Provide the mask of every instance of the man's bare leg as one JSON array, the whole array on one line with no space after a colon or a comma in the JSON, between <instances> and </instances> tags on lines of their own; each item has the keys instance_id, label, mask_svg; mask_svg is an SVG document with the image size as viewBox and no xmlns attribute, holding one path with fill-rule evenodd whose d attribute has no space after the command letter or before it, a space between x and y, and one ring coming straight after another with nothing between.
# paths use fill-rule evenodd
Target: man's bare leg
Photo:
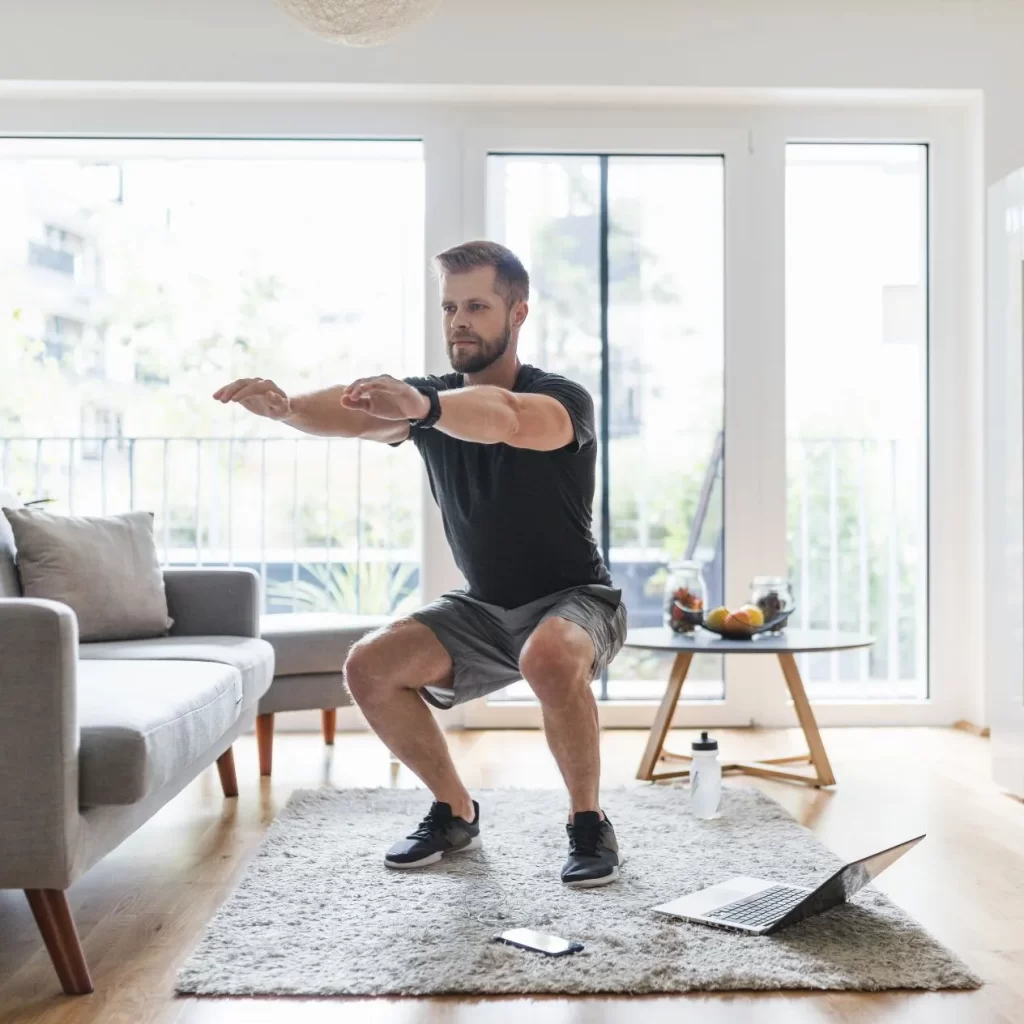
<instances>
[{"instance_id":1,"label":"man's bare leg","mask_svg":"<svg viewBox=\"0 0 1024 1024\"><path fill-rule=\"evenodd\" d=\"M417 691L425 685L445 685L450 683L452 665L450 657L430 629L414 619L403 619L368 636L353 646L346 661L345 672L349 691L374 731L390 750L424 782L437 801L449 804L454 815L468 821L474 818L473 801L457 773L442 732L430 710Z\"/></svg>"},{"instance_id":2,"label":"man's bare leg","mask_svg":"<svg viewBox=\"0 0 1024 1024\"><path fill-rule=\"evenodd\" d=\"M524 647L519 666L541 703L546 737L569 793L570 816L582 811L600 811L599 793L600 779L600 736L597 704L590 686L594 652L593 645L586 631L574 623L558 618L550 618L541 623Z\"/></svg>"},{"instance_id":3,"label":"man's bare leg","mask_svg":"<svg viewBox=\"0 0 1024 1024\"><path fill-rule=\"evenodd\" d=\"M612 824L601 811L599 794L600 774L599 722L596 703L590 686L595 649L587 632L576 624L554 616L542 622L528 640L520 657L520 668L541 702L547 739L569 792L569 854L561 872L562 883L574 888L589 888L614 882L619 876L620 862L619 848Z\"/></svg>"}]
</instances>

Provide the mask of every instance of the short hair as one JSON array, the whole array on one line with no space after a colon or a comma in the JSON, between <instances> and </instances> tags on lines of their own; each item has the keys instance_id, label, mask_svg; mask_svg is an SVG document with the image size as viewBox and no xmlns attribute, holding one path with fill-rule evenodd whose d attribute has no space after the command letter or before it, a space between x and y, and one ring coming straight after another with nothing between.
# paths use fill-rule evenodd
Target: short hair
<instances>
[{"instance_id":1,"label":"short hair","mask_svg":"<svg viewBox=\"0 0 1024 1024\"><path fill-rule=\"evenodd\" d=\"M464 273L476 268L489 266L495 268L495 287L497 292L503 296L509 306L518 301L526 301L529 296L529 275L521 262L513 252L501 244L489 241L471 241L456 246L438 254L433 260L439 273L450 274Z\"/></svg>"}]
</instances>

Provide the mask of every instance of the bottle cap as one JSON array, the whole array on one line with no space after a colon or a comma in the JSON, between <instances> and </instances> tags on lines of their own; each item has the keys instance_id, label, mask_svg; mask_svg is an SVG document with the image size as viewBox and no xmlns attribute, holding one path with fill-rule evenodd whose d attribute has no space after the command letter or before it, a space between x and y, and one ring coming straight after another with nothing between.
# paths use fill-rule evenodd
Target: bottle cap
<instances>
[{"instance_id":1,"label":"bottle cap","mask_svg":"<svg viewBox=\"0 0 1024 1024\"><path fill-rule=\"evenodd\" d=\"M692 750L697 751L718 751L718 745L717 740L709 739L707 731L702 731L700 741L694 741L691 745Z\"/></svg>"}]
</instances>

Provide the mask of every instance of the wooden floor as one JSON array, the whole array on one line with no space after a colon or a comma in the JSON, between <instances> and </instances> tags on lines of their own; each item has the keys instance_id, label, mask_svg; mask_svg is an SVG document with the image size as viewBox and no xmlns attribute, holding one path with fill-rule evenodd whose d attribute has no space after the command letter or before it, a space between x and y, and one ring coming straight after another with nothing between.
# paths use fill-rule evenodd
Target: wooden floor
<instances>
[{"instance_id":1,"label":"wooden floor","mask_svg":"<svg viewBox=\"0 0 1024 1024\"><path fill-rule=\"evenodd\" d=\"M974 993L802 994L735 994L633 999L194 999L173 996L174 976L215 910L238 882L268 825L295 787L391 785L387 752L369 735L340 733L332 753L313 734L281 734L276 738L273 783L259 781L255 743L247 737L236 745L240 798L224 800L213 768L72 888L69 898L97 990L91 997L64 997L59 989L22 892L0 891L0 1021L11 1024L151 1024L317 1024L328 1021L421 1024L531 1020L531 1024L602 1024L644 1017L644 1024L697 1019L702 1023L770 1021L914 1022L972 1024L1024 1022L1024 804L998 791L989 780L987 741L960 731L928 729L851 729L823 731L838 781L836 792L818 792L789 784L749 779L731 779L731 785L756 785L780 801L839 855L869 852L876 838L927 831L928 839L880 878L878 885L969 963L988 983ZM560 780L539 732L452 733L455 757L471 787L556 786ZM632 780L645 741L643 732L615 731L602 736L605 784L641 785ZM719 733L724 754L779 756L797 749L796 731L758 732L739 730ZM685 734L672 734L670 746L684 750ZM415 785L403 768L394 785Z\"/></svg>"}]
</instances>

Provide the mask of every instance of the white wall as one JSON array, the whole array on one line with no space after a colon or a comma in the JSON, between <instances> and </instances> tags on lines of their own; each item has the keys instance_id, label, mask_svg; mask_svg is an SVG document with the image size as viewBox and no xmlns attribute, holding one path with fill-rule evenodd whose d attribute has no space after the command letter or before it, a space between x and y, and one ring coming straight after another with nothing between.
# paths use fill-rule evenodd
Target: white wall
<instances>
[{"instance_id":1,"label":"white wall","mask_svg":"<svg viewBox=\"0 0 1024 1024\"><path fill-rule=\"evenodd\" d=\"M442 0L433 17L385 47L361 49L332 45L307 34L267 0L0 0L0 80L29 80L321 83L658 87L925 89L970 89L984 92L986 180L993 183L1024 162L1024 1L1007 0L718 0L713 4L690 0Z\"/></svg>"},{"instance_id":2,"label":"white wall","mask_svg":"<svg viewBox=\"0 0 1024 1024\"><path fill-rule=\"evenodd\" d=\"M989 227L987 298L989 331L986 358L986 407L988 434L986 469L986 603L984 647L987 705L985 718L992 730L993 774L998 783L1024 799L1024 789L1024 593L1024 434L1024 396L1022 392L1022 343L1024 327L1024 172L1017 173L989 189L988 223Z\"/></svg>"}]
</instances>

